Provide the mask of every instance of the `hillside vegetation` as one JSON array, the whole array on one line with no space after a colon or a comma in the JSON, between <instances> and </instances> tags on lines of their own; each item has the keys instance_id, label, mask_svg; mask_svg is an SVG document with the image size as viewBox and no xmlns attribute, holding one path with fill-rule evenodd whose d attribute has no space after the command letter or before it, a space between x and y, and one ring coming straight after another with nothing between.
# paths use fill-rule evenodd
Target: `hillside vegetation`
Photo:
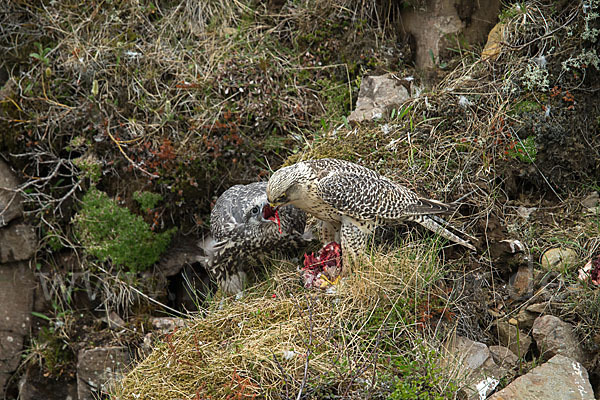
<instances>
[{"instance_id":1,"label":"hillside vegetation","mask_svg":"<svg viewBox=\"0 0 600 400\"><path fill-rule=\"evenodd\" d=\"M96 307L126 314L132 328L117 341L140 345L148 316L175 311L155 304L167 302L156 261L185 239L201 237L208 229L209 211L217 196L233 184L267 179L273 169L306 158L335 157L366 165L428 198L461 204L451 223L479 239L477 254L447 244L437 236L406 226L378 230L364 257L349 267L353 272L330 292L305 290L293 261L269 259L241 300L211 292L196 304L199 312L187 314L185 326L158 338L108 396L115 399L256 399L312 398L437 399L456 398L465 383L453 364L444 361L443 345L457 334L491 345L499 342L494 320L513 317L528 300L547 303L551 312L574 324L587 352L598 353L600 320L598 289L577 282L577 268L549 271L540 268L542 253L553 246L574 248L581 264L600 253L600 216L581 205L581 199L600 188L600 60L596 54L600 22L598 2L529 1L504 5L499 21L503 36L492 58L482 59L480 46L461 43L453 59L426 72L413 70L409 42L395 30L402 7L419 7L419 2L316 1L211 1L15 3L0 6L0 47L5 55L0 64L0 152L22 175L27 217L36 227L41 242L36 261L38 269L52 272L60 282L53 289L58 300L69 290L69 268L88 270L104 291ZM32 344L33 359L53 378L73 372L77 343L106 336L83 331L82 323L98 316L92 309L82 312L73 302L59 301L48 312L49 328L60 344L34 347L53 340L42 334ZM418 93L383 119L351 126L347 118L355 105L362 76L388 72L410 81ZM527 295L514 296L509 281L521 265L530 265L536 276ZM536 365L540 354L524 354L518 375ZM518 239L525 249L521 255L506 254L506 241ZM65 363L51 363L48 349L63 346ZM58 260L77 254L78 265L67 267ZM589 375L600 377L597 361L588 366Z\"/></svg>"}]
</instances>

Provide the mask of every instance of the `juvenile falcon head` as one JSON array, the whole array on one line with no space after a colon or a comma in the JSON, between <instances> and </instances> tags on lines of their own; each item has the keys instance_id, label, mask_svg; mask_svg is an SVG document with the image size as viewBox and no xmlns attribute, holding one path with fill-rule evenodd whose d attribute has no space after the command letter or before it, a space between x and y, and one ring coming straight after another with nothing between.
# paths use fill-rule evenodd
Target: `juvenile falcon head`
<instances>
[{"instance_id":1,"label":"juvenile falcon head","mask_svg":"<svg viewBox=\"0 0 600 400\"><path fill-rule=\"evenodd\" d=\"M272 208L267 201L266 182L258 182L250 184L234 186L225 191L217 200L211 214L211 236L200 244L207 256L203 262L225 292L235 294L243 290L246 279L246 271L263 255L276 250L286 250L298 247L306 241L304 233L306 213L290 205L276 209Z\"/></svg>"}]
</instances>

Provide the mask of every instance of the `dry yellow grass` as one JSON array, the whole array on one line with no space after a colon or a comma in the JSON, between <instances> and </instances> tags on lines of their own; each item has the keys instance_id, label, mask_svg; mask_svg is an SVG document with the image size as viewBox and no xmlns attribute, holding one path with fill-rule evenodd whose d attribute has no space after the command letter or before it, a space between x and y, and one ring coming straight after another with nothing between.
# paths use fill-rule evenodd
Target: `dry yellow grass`
<instances>
[{"instance_id":1,"label":"dry yellow grass","mask_svg":"<svg viewBox=\"0 0 600 400\"><path fill-rule=\"evenodd\" d=\"M415 325L419 325L417 308L424 305L423 300L434 296L434 286L445 269L436 255L439 248L435 243L428 243L388 253L378 253L354 265L353 272L338 285L334 293L307 291L301 286L298 273L289 271L294 265L283 264L270 279L251 289L243 300L224 299L205 315L191 318L186 327L163 337L151 355L134 368L122 382L115 396L120 399L227 398L287 398L301 392L309 398L326 386L331 393L350 394L382 391L382 386L392 384L380 359L398 355L406 348L410 348L422 334L416 332ZM431 340L434 336L429 332L423 336Z\"/></svg>"}]
</instances>

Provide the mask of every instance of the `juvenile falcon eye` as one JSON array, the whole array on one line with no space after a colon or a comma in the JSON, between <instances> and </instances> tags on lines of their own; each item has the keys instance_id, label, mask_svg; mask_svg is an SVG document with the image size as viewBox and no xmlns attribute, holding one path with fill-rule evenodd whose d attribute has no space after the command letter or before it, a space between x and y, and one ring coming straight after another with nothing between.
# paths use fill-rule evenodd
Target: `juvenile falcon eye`
<instances>
[{"instance_id":1,"label":"juvenile falcon eye","mask_svg":"<svg viewBox=\"0 0 600 400\"><path fill-rule=\"evenodd\" d=\"M251 213L255 215L256 213L257 215L259 211L259 207L258 206L254 206L251 210Z\"/></svg>"}]
</instances>

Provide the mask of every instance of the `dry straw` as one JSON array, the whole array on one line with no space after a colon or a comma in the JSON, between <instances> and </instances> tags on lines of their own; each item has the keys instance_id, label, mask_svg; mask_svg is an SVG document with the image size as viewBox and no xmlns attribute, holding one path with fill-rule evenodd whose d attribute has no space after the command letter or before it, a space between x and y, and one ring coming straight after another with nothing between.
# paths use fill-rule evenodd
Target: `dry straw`
<instances>
[{"instance_id":1,"label":"dry straw","mask_svg":"<svg viewBox=\"0 0 600 400\"><path fill-rule=\"evenodd\" d=\"M116 396L121 399L226 398L291 398L314 395L325 386L333 386L332 393L350 394L380 391L382 383L378 374L385 370L381 360L400 352L401 343L416 341L417 336L410 332L409 325L417 321L394 314L407 307L406 316L415 315L405 301L412 298L415 305L434 294L432 288L443 270L434 254L437 246L422 245L387 254L377 254L356 264L352 273L331 293L305 290L300 284L299 273L289 271L294 265L281 265L270 279L251 289L248 296L240 300L224 299L206 315L189 319L186 327L163 337L151 355L134 368L124 380Z\"/></svg>"}]
</instances>

